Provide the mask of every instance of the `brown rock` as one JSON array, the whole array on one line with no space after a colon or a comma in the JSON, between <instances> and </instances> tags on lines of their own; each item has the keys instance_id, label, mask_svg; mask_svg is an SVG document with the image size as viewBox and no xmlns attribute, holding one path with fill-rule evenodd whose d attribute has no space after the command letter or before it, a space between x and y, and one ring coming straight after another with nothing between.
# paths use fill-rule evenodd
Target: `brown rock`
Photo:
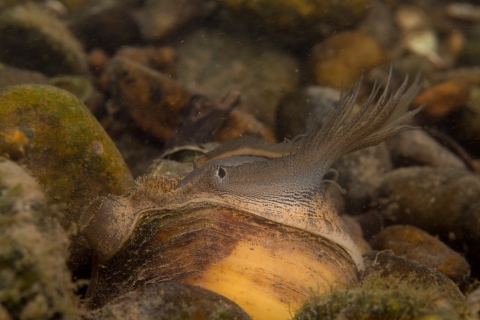
<instances>
[{"instance_id":1,"label":"brown rock","mask_svg":"<svg viewBox=\"0 0 480 320\"><path fill-rule=\"evenodd\" d=\"M117 57L112 60L109 67L109 76L113 98L116 104L128 110L138 127L163 141L167 141L172 132L182 119L182 110L186 107L192 95L178 83L167 76L133 61L125 58Z\"/></svg>"},{"instance_id":2,"label":"brown rock","mask_svg":"<svg viewBox=\"0 0 480 320\"><path fill-rule=\"evenodd\" d=\"M469 96L469 83L463 80L450 80L438 84L422 92L413 102L413 107L418 107L424 104L427 104L422 112L425 116L436 119L445 117L445 116L453 111L457 110L466 104Z\"/></svg>"},{"instance_id":3,"label":"brown rock","mask_svg":"<svg viewBox=\"0 0 480 320\"><path fill-rule=\"evenodd\" d=\"M386 250L391 250L395 255L409 259L423 264L439 271L446 275L457 284L464 282L469 275L470 271L469 263L459 254L447 246L438 239L415 227L406 225L394 225L384 229L370 240L373 249L381 251Z\"/></svg>"},{"instance_id":4,"label":"brown rock","mask_svg":"<svg viewBox=\"0 0 480 320\"><path fill-rule=\"evenodd\" d=\"M365 34L353 32L343 32L334 35L328 38L324 41L313 48L308 64L314 82L319 85L324 86L328 86L340 89L343 85L347 88L355 83L362 74L362 72L367 72L385 62L385 53L378 43Z\"/></svg>"}]
</instances>

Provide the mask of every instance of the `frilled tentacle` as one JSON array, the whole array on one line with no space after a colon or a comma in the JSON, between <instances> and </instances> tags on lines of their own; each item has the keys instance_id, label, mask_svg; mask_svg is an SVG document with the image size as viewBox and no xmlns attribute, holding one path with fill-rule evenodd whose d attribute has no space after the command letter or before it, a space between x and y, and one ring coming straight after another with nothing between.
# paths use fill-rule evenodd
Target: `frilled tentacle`
<instances>
[{"instance_id":1,"label":"frilled tentacle","mask_svg":"<svg viewBox=\"0 0 480 320\"><path fill-rule=\"evenodd\" d=\"M408 75L402 85L393 95L389 92L391 73L386 88L374 105L374 100L380 88L375 85L370 96L355 115L351 119L347 120L354 106L359 91L361 80L342 97L337 108L331 110L308 132L303 145L296 155L300 160L318 165L320 171L325 173L333 163L344 155L363 148L375 145L401 131L414 128L403 124L417 114L421 109L420 107L413 111L408 111L409 106L420 90L419 75L407 90Z\"/></svg>"}]
</instances>

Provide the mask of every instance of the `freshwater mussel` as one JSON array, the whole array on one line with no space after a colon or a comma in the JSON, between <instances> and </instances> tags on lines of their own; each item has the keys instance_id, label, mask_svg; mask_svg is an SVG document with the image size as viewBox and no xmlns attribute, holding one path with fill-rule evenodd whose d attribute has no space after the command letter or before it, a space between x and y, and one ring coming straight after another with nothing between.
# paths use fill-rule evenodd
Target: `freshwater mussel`
<instances>
[{"instance_id":1,"label":"freshwater mussel","mask_svg":"<svg viewBox=\"0 0 480 320\"><path fill-rule=\"evenodd\" d=\"M147 284L168 281L197 285L220 294L234 301L255 319L286 319L313 291L325 292L339 283L355 283L363 266L363 259L350 237L345 231L326 190L335 183L337 173L329 168L333 162L347 153L376 144L404 129L413 128L403 124L420 110L408 111L409 104L419 91L418 77L413 85L407 89L408 78L395 94L389 91L389 82L378 100L379 86L375 86L371 94L356 114L350 117L360 88L360 81L342 96L337 107L329 111L306 134L279 144L262 142L247 138L227 143L196 160L192 173L175 178L145 177L137 180L137 185L123 197L108 196L96 199L84 212L81 219L81 229L95 255L93 274L88 290L89 308L99 308L118 296Z\"/></svg>"}]
</instances>

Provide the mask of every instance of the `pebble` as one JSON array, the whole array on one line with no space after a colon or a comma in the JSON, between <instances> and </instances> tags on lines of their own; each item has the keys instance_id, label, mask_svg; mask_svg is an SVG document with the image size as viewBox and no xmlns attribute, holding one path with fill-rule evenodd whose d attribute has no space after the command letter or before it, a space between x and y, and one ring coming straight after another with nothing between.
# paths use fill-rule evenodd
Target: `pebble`
<instances>
[{"instance_id":1,"label":"pebble","mask_svg":"<svg viewBox=\"0 0 480 320\"><path fill-rule=\"evenodd\" d=\"M320 86L329 86L337 89L341 89L342 85L346 88L353 86L363 73L367 73L374 68L386 62L386 53L374 39L367 35L359 32L346 31L332 35L322 42L315 45L310 54L307 68L311 74L312 79L314 83Z\"/></svg>"},{"instance_id":2,"label":"pebble","mask_svg":"<svg viewBox=\"0 0 480 320\"><path fill-rule=\"evenodd\" d=\"M454 79L446 81L437 84L420 93L411 105L415 108L425 104L425 107L422 111L423 115L431 119L436 120L444 117L453 112L458 110L465 105L468 100L470 85L468 82L461 79Z\"/></svg>"},{"instance_id":3,"label":"pebble","mask_svg":"<svg viewBox=\"0 0 480 320\"><path fill-rule=\"evenodd\" d=\"M465 214L478 200L480 196L480 176L465 170L423 167L408 167L393 170L385 174L378 188L378 194L372 201L372 206L379 208L382 214L390 224L406 224L418 227L432 235L439 235L442 240L448 243L462 241L464 234L461 228L461 223Z\"/></svg>"},{"instance_id":4,"label":"pebble","mask_svg":"<svg viewBox=\"0 0 480 320\"><path fill-rule=\"evenodd\" d=\"M395 225L388 226L370 240L370 244L374 250L382 251L387 250L391 250L395 255L415 261L437 270L443 273L458 285L462 284L467 280L470 273L470 267L464 257L447 246L437 238L432 236L418 228L406 225Z\"/></svg>"}]
</instances>

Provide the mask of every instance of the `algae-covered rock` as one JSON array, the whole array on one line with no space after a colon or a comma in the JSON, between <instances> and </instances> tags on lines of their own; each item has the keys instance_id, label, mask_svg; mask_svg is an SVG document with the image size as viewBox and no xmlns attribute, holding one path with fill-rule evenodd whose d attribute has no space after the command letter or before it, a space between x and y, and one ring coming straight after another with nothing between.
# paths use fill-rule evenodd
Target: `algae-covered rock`
<instances>
[{"instance_id":1,"label":"algae-covered rock","mask_svg":"<svg viewBox=\"0 0 480 320\"><path fill-rule=\"evenodd\" d=\"M81 76L74 76L68 75L70 76L62 76L52 77L50 80L51 84L59 88L63 89L72 93L81 101L85 103L92 97L94 88L92 84L88 78Z\"/></svg>"},{"instance_id":2,"label":"algae-covered rock","mask_svg":"<svg viewBox=\"0 0 480 320\"><path fill-rule=\"evenodd\" d=\"M76 40L68 29L67 26L56 18L49 15L38 6L30 3L25 5L15 7L5 11L0 14L0 62L6 63L14 66L39 71L50 76L61 74L84 74L88 73L88 67L86 56L80 43Z\"/></svg>"},{"instance_id":3,"label":"algae-covered rock","mask_svg":"<svg viewBox=\"0 0 480 320\"><path fill-rule=\"evenodd\" d=\"M380 319L384 320L405 319L415 319L444 320L463 319L466 310L464 298L453 282L439 272L409 260L397 257L385 252L372 252L364 255L367 270L362 280L357 284L335 287L330 294L322 295L313 295L295 315L294 320L322 320L345 319L357 320L364 319Z\"/></svg>"},{"instance_id":4,"label":"algae-covered rock","mask_svg":"<svg viewBox=\"0 0 480 320\"><path fill-rule=\"evenodd\" d=\"M30 176L18 165L8 160L2 159L0 163L0 226L0 310L0 319L77 319L80 314L79 304L73 293L75 288L66 265L68 254L68 237L56 220L52 219L52 209L46 205L45 197L36 181Z\"/></svg>"},{"instance_id":5,"label":"algae-covered rock","mask_svg":"<svg viewBox=\"0 0 480 320\"><path fill-rule=\"evenodd\" d=\"M114 300L100 309L91 312L84 318L87 320L112 320L135 319L155 320L156 319L206 319L219 320L223 319L240 320L246 320L251 319L240 307L230 300L214 292L198 287L189 285L170 282L150 284L128 293Z\"/></svg>"},{"instance_id":6,"label":"algae-covered rock","mask_svg":"<svg viewBox=\"0 0 480 320\"><path fill-rule=\"evenodd\" d=\"M31 85L10 86L0 92L0 127L24 127L33 129L34 137L31 150L27 156L23 159L25 164L45 189L50 201L67 205L66 215L62 220L62 225L67 226L72 222L76 222L80 209L90 201L93 197L110 194L122 194L133 185L133 180L129 171L118 151L113 143L90 112L75 96L68 92L51 86Z\"/></svg>"}]
</instances>

